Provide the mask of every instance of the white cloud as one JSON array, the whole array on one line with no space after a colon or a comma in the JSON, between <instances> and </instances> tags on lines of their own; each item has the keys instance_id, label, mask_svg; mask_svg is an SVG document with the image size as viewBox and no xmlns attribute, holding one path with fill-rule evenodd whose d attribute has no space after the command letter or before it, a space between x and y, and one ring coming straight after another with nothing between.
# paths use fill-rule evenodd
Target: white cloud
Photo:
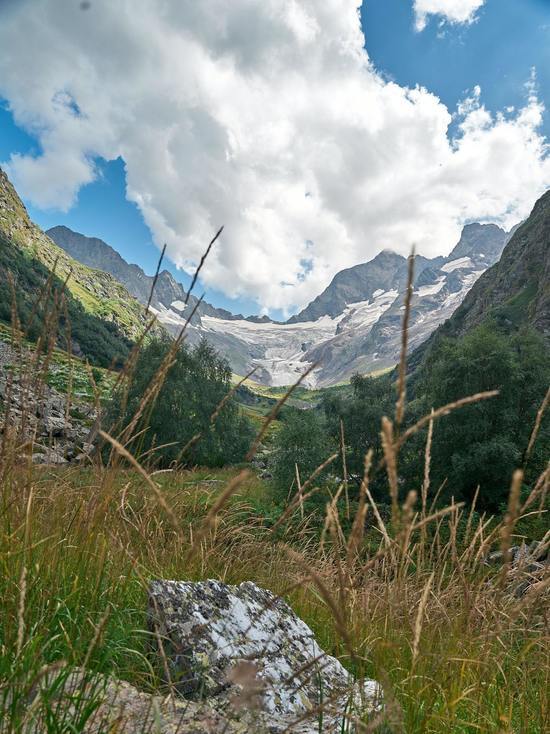
<instances>
[{"instance_id":1,"label":"white cloud","mask_svg":"<svg viewBox=\"0 0 550 734\"><path fill-rule=\"evenodd\" d=\"M256 297L263 309L302 306L321 291L338 270L369 259L386 246L407 254L413 243L427 256L450 251L465 220L494 220L510 226L527 214L536 197L550 184L550 162L540 128L543 110L531 86L523 108L494 117L483 107L479 88L457 110L458 133L448 138L452 115L438 98L421 88L406 89L379 77L364 50L356 0L167 0L93 0L90 11L81 11L73 0L20 0L0 22L0 94L8 99L18 122L38 136L44 153L38 157L13 157L6 166L18 189L38 206L70 207L79 188L95 177L94 159L122 156L127 166L127 196L138 204L158 246L167 241L170 257L189 270L221 223L226 229L204 271L204 282L229 294Z\"/></svg>"},{"instance_id":2,"label":"white cloud","mask_svg":"<svg viewBox=\"0 0 550 734\"><path fill-rule=\"evenodd\" d=\"M486 0L414 0L414 7L416 19L416 27L418 31L422 31L426 27L429 15L437 15L446 22L455 23L469 24L475 21L477 12L484 4Z\"/></svg>"}]
</instances>

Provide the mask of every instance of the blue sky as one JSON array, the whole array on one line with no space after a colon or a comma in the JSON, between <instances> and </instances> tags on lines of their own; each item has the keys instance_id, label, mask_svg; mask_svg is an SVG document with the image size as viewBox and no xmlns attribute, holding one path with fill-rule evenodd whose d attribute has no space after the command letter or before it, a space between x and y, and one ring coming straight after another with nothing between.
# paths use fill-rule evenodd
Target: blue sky
<instances>
[{"instance_id":1,"label":"blue sky","mask_svg":"<svg viewBox=\"0 0 550 734\"><path fill-rule=\"evenodd\" d=\"M526 84L535 68L539 99L550 107L550 0L487 0L476 22L470 25L443 24L437 17L430 18L427 28L420 33L415 30L412 0L369 0L363 6L361 16L368 54L377 71L386 79L408 87L423 86L436 95L452 111L478 84L481 88L481 99L486 108L495 113L510 106L520 107L526 103ZM60 223L87 235L102 238L120 252L126 260L140 264L148 274L154 272L159 252L137 206L125 198L126 176L124 162L121 158L108 162L98 157L95 161L98 179L80 189L76 203L67 211L33 206L28 198L24 199L34 220L44 229ZM0 104L0 161L6 161L15 153L37 155L41 153L40 142L15 124L7 100ZM231 299L218 288L205 288L207 299L215 305L248 314L259 312L259 305L251 295ZM190 278L167 260L165 264L186 286ZM550 115L545 115L543 133L550 137ZM271 307L270 314L277 318L283 317L283 310ZM297 279L304 280L303 272Z\"/></svg>"},{"instance_id":2,"label":"blue sky","mask_svg":"<svg viewBox=\"0 0 550 734\"><path fill-rule=\"evenodd\" d=\"M45 230L57 225L64 225L77 232L102 239L115 249L129 262L139 264L147 274L154 274L160 253L153 243L150 233L137 206L126 199L126 181L124 161L119 157L115 161L95 160L99 175L97 180L83 187L79 192L77 203L67 212L56 209L39 209L24 199L32 220ZM38 153L40 149L36 141L13 122L13 118L4 100L0 110L0 161L7 160L12 153ZM257 314L258 304L251 299L242 298L234 299L228 298L222 292L209 288L205 299L216 306L246 315ZM192 278L166 258L162 266L171 271L178 281L189 287ZM200 281L195 287L195 295L201 295L205 290ZM281 313L274 316L282 317Z\"/></svg>"},{"instance_id":3,"label":"blue sky","mask_svg":"<svg viewBox=\"0 0 550 734\"><path fill-rule=\"evenodd\" d=\"M376 67L400 84L410 86L423 85L436 94L451 110L476 84L481 86L484 105L495 112L511 105L521 105L525 97L525 84L534 68L536 72L540 98L550 106L550 0L488 0L480 11L478 21L470 25L441 26L438 17L432 17L426 30L421 33L413 32L413 5L403 0L370 0L363 5L362 17L367 49ZM550 116L546 116L544 127L546 134L550 134Z\"/></svg>"}]
</instances>

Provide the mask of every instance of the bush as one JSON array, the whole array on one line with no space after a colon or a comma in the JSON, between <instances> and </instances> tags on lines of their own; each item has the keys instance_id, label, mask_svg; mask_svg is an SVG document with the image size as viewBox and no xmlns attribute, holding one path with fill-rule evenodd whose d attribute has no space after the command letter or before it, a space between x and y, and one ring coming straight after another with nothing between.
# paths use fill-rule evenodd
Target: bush
<instances>
[{"instance_id":1,"label":"bush","mask_svg":"<svg viewBox=\"0 0 550 734\"><path fill-rule=\"evenodd\" d=\"M221 466L242 461L252 441L254 433L251 423L241 414L235 402L231 400L224 405L213 423L211 417L231 388L231 371L227 362L203 340L197 347L190 349L183 347L178 350L154 402L145 410L134 431L135 439L130 446L138 459L149 451L160 465L167 466L176 461L189 465ZM121 391L114 397L110 417L117 431L124 430L138 410L146 390L153 381L171 345L169 341L154 340L140 352L126 399ZM200 437L182 457L182 449L199 433ZM121 412L124 402L127 407Z\"/></svg>"}]
</instances>

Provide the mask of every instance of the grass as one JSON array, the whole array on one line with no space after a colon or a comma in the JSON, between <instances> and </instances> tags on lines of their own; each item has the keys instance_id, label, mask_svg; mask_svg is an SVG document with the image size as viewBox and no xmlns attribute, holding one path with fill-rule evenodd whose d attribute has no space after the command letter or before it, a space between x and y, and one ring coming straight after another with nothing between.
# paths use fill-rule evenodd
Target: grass
<instances>
[{"instance_id":1,"label":"grass","mask_svg":"<svg viewBox=\"0 0 550 734\"><path fill-rule=\"evenodd\" d=\"M507 572L484 563L488 550L517 541L521 518L535 511L542 518L542 504L550 479L550 469L536 482L528 499L520 506L517 489L522 475L515 476L505 519L478 518L462 505L431 509L421 498L428 494L430 450L427 442L425 484L403 489L398 480L399 446L418 429L404 424L400 439L391 419L384 419L383 432L391 518L383 521L367 490L372 470L368 458L361 490L348 512L343 484L336 488L323 519L300 510L299 496L281 504L270 484L241 469L143 472L116 458L106 466L99 460L62 470L35 467L20 457L24 436L4 425L0 454L0 732L29 732L30 709L46 733L86 732L95 705L77 695L69 706L60 706L54 683L76 667L132 682L143 691L166 693L157 662L149 654L146 608L147 585L152 578L196 580L214 578L234 583L249 579L287 598L296 612L313 628L321 645L356 674L380 680L384 691L384 722L356 721L357 731L431 734L534 733L550 731L550 658L548 605L550 582L547 574L519 598ZM37 685L53 677L54 682L37 695ZM398 402L404 406L404 384Z\"/></svg>"},{"instance_id":2,"label":"grass","mask_svg":"<svg viewBox=\"0 0 550 734\"><path fill-rule=\"evenodd\" d=\"M110 370L99 367L90 367L85 360L74 355L69 355L61 349L53 348L50 353L46 383L65 395L70 392L72 398L93 404L95 399L95 392L98 391L99 398L102 402L109 399L118 375ZM0 341L11 343L13 336L13 329L0 321ZM17 339L25 349L32 352L35 347L33 342L24 338L22 333L18 332Z\"/></svg>"},{"instance_id":3,"label":"grass","mask_svg":"<svg viewBox=\"0 0 550 734\"><path fill-rule=\"evenodd\" d=\"M316 531L296 518L273 534L262 517L278 509L265 485L250 474L217 517L215 527L192 553L192 536L201 528L209 508L238 470L183 472L163 476L158 486L179 524L176 530L142 478L134 471L93 467L62 470L16 469L3 478L0 591L3 617L0 664L4 698L0 692L0 712L18 722L15 700L25 699L39 671L60 661L70 666L86 664L91 671L114 674L145 690L158 690L161 684L147 655L146 582L155 577L195 580L213 577L233 583L251 579L287 597L298 614L315 630L321 644L353 669L383 682L387 699L394 711L393 732L545 732L549 723L548 701L550 656L544 594L518 600L488 581L495 573L473 560L483 541L446 542L441 548L435 531L421 544L419 532L413 532L404 548L398 534L376 562L360 554L348 564L346 549L336 537L321 549ZM346 623L344 636L324 590L336 604ZM454 528L462 512L456 507L442 521Z\"/></svg>"}]
</instances>

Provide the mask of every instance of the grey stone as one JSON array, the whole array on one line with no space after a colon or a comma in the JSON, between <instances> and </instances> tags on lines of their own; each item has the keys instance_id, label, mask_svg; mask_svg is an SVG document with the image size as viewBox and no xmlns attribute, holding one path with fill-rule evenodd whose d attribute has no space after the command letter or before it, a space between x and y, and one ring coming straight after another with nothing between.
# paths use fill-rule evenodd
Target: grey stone
<instances>
[{"instance_id":1,"label":"grey stone","mask_svg":"<svg viewBox=\"0 0 550 734\"><path fill-rule=\"evenodd\" d=\"M55 437L59 437L66 436L70 428L70 424L66 421L64 417L59 417L51 415L43 419L43 426L45 434Z\"/></svg>"},{"instance_id":2,"label":"grey stone","mask_svg":"<svg viewBox=\"0 0 550 734\"><path fill-rule=\"evenodd\" d=\"M225 706L244 687L235 682L243 666L253 666L254 691L258 707L268 719L273 731L282 731L294 720L306 717L323 701L325 710L326 731L338 731L338 724L351 701L355 710L375 710L379 704L381 692L377 682L369 680L357 684L337 659L325 653L318 645L311 630L282 599L248 581L236 587L212 580L198 583L159 580L151 583L149 590L148 618L153 637L162 641L162 655L168 663L171 681L181 695L194 700L218 700L218 706ZM310 722L298 731L317 732L317 723Z\"/></svg>"},{"instance_id":3,"label":"grey stone","mask_svg":"<svg viewBox=\"0 0 550 734\"><path fill-rule=\"evenodd\" d=\"M68 463L66 458L55 450L47 448L42 448L34 453L33 452L32 460L34 464L55 465L62 465Z\"/></svg>"},{"instance_id":4,"label":"grey stone","mask_svg":"<svg viewBox=\"0 0 550 734\"><path fill-rule=\"evenodd\" d=\"M52 711L63 720L63 728L79 721L78 730L84 734L104 734L111 731L120 734L232 734L261 733L250 721L232 721L214 710L206 703L197 703L163 697L140 691L126 682L89 673L79 669L49 671L41 677L30 693L25 712L20 712L17 730L25 734L45 734L51 731L52 721ZM14 731L10 721L0 721L0 734ZM15 709L11 708L12 717Z\"/></svg>"},{"instance_id":5,"label":"grey stone","mask_svg":"<svg viewBox=\"0 0 550 734\"><path fill-rule=\"evenodd\" d=\"M534 541L529 546L524 543L509 548L509 566L507 573L507 588L510 593L517 598L521 598L543 579L548 567L548 541ZM484 562L488 565L503 567L505 560L505 555L501 549L487 555Z\"/></svg>"}]
</instances>

